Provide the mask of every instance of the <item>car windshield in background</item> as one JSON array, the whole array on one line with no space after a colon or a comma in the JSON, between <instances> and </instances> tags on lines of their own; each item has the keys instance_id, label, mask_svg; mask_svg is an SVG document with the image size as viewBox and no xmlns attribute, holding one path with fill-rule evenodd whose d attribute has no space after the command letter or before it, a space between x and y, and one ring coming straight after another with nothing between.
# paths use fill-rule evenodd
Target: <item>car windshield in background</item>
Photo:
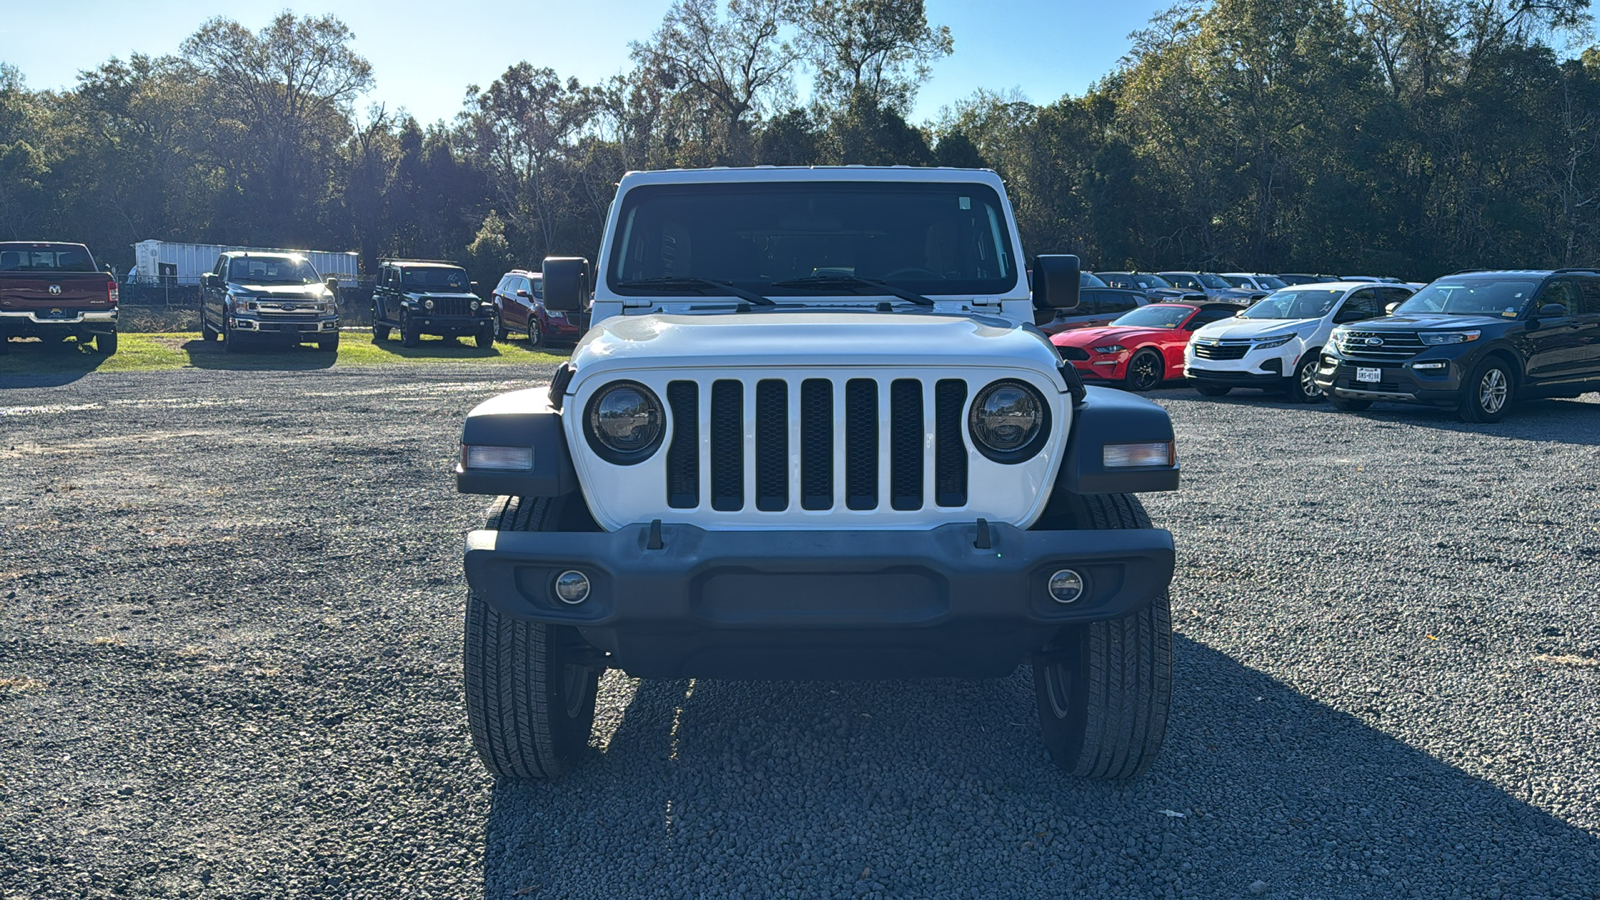
<instances>
[{"instance_id":1,"label":"car windshield in background","mask_svg":"<svg viewBox=\"0 0 1600 900\"><path fill-rule=\"evenodd\" d=\"M1217 275L1209 273L1197 273L1197 277L1206 288L1215 289L1226 289L1232 286L1229 282Z\"/></svg>"},{"instance_id":2,"label":"car windshield in background","mask_svg":"<svg viewBox=\"0 0 1600 900\"><path fill-rule=\"evenodd\" d=\"M695 280L726 282L767 295L814 296L824 288L833 293L851 277L882 281L922 294L998 294L1013 290L1019 277L1002 200L989 187L970 183L770 183L649 185L629 190L623 197L606 276L609 285L620 294L659 294L675 279L689 291ZM818 287L802 283L817 278ZM706 293L703 283L692 292Z\"/></svg>"},{"instance_id":3,"label":"car windshield in background","mask_svg":"<svg viewBox=\"0 0 1600 900\"><path fill-rule=\"evenodd\" d=\"M253 284L311 284L320 280L314 268L305 259L254 257L234 258L229 264L228 280L236 283Z\"/></svg>"},{"instance_id":4,"label":"car windshield in background","mask_svg":"<svg viewBox=\"0 0 1600 900\"><path fill-rule=\"evenodd\" d=\"M1301 290L1290 289L1278 291L1259 301L1243 312L1241 317L1255 319L1318 319L1328 314L1344 291L1337 290Z\"/></svg>"},{"instance_id":5,"label":"car windshield in background","mask_svg":"<svg viewBox=\"0 0 1600 900\"><path fill-rule=\"evenodd\" d=\"M34 271L95 272L93 261L83 248L61 248L57 249L0 249L0 271Z\"/></svg>"},{"instance_id":6,"label":"car windshield in background","mask_svg":"<svg viewBox=\"0 0 1600 900\"><path fill-rule=\"evenodd\" d=\"M405 290L420 291L462 292L468 291L469 283L465 270L455 268L428 267L426 268L407 268L402 271L402 286Z\"/></svg>"},{"instance_id":7,"label":"car windshield in background","mask_svg":"<svg viewBox=\"0 0 1600 900\"><path fill-rule=\"evenodd\" d=\"M1227 282L1229 286L1237 288L1250 288L1254 286L1247 278L1240 276L1220 276Z\"/></svg>"},{"instance_id":8,"label":"car windshield in background","mask_svg":"<svg viewBox=\"0 0 1600 900\"><path fill-rule=\"evenodd\" d=\"M1127 313L1110 323L1114 326L1125 326L1172 329L1178 327L1194 312L1194 308L1186 306L1158 305L1144 306Z\"/></svg>"},{"instance_id":9,"label":"car windshield in background","mask_svg":"<svg viewBox=\"0 0 1600 900\"><path fill-rule=\"evenodd\" d=\"M1080 287L1109 287L1110 285L1104 280L1095 274L1090 272L1080 272Z\"/></svg>"},{"instance_id":10,"label":"car windshield in background","mask_svg":"<svg viewBox=\"0 0 1600 900\"><path fill-rule=\"evenodd\" d=\"M1127 277L1142 289L1147 289L1174 288L1171 283L1157 275L1138 274Z\"/></svg>"},{"instance_id":11,"label":"car windshield in background","mask_svg":"<svg viewBox=\"0 0 1600 900\"><path fill-rule=\"evenodd\" d=\"M1286 282L1274 276L1265 275L1256 277L1257 282L1268 289L1276 290L1289 286Z\"/></svg>"},{"instance_id":12,"label":"car windshield in background","mask_svg":"<svg viewBox=\"0 0 1600 900\"><path fill-rule=\"evenodd\" d=\"M1445 280L1426 286L1396 308L1395 314L1429 314L1486 315L1513 318L1519 314L1539 283L1536 279L1520 278L1468 278Z\"/></svg>"}]
</instances>

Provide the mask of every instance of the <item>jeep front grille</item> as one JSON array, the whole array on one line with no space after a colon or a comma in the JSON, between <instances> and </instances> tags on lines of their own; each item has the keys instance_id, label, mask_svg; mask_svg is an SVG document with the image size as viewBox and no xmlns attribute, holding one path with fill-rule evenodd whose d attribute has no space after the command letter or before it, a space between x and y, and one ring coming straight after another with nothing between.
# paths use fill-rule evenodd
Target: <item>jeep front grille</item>
<instances>
[{"instance_id":1,"label":"jeep front grille","mask_svg":"<svg viewBox=\"0 0 1600 900\"><path fill-rule=\"evenodd\" d=\"M470 305L472 301L467 298L432 298L434 305L432 309L424 311L426 315L438 317L443 316L471 316L475 314Z\"/></svg>"},{"instance_id":2,"label":"jeep front grille","mask_svg":"<svg viewBox=\"0 0 1600 900\"><path fill-rule=\"evenodd\" d=\"M1349 359L1384 361L1397 361L1411 358L1420 353L1425 346L1415 332L1377 332L1351 331L1343 333L1337 346L1340 354ZM1375 344L1370 341L1380 342Z\"/></svg>"},{"instance_id":3,"label":"jeep front grille","mask_svg":"<svg viewBox=\"0 0 1600 900\"><path fill-rule=\"evenodd\" d=\"M930 448L934 473L934 506L961 507L968 503L968 459L962 420L969 387L962 379L850 378L841 385L828 378L746 380L722 378L710 381L709 421L701 421L700 383L680 380L669 382L666 391L674 435L666 451L665 478L668 507L679 509L709 508L721 512L736 512L751 506L760 511L782 512L791 505L791 477L798 477L799 506L806 511L834 509L836 470L843 469L845 507L854 511L880 508L880 442L888 440L888 506L896 511L915 511L925 507L924 478ZM709 450L709 491L702 490L699 453L702 442ZM746 483L745 458L747 438L754 448L753 483ZM843 434L835 433L836 392L843 394ZM746 389L754 392L753 418L746 423ZM880 413L885 401L888 407L887 435L882 433ZM791 420L791 397L798 395L797 423ZM931 412L924 401L930 389L934 400Z\"/></svg>"}]
</instances>

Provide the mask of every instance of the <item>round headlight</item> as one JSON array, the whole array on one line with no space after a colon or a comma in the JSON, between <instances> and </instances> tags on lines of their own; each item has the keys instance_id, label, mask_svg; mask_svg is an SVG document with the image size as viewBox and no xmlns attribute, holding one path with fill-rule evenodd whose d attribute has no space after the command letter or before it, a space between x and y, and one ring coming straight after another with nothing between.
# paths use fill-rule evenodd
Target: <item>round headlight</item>
<instances>
[{"instance_id":1,"label":"round headlight","mask_svg":"<svg viewBox=\"0 0 1600 900\"><path fill-rule=\"evenodd\" d=\"M635 382L619 381L603 387L589 401L585 418L586 431L592 448L606 461L623 465L638 463L648 458L659 446L664 430L664 410L659 400L649 388Z\"/></svg>"},{"instance_id":2,"label":"round headlight","mask_svg":"<svg viewBox=\"0 0 1600 900\"><path fill-rule=\"evenodd\" d=\"M470 309L475 313L479 308L480 304L478 300L474 300L470 302Z\"/></svg>"},{"instance_id":3,"label":"round headlight","mask_svg":"<svg viewBox=\"0 0 1600 900\"><path fill-rule=\"evenodd\" d=\"M976 395L969 412L969 429L975 445L987 458L1002 463L1018 463L1033 457L1043 446L1048 435L1049 413L1043 398L1036 389L1020 381L1004 380L989 384Z\"/></svg>"},{"instance_id":4,"label":"round headlight","mask_svg":"<svg viewBox=\"0 0 1600 900\"><path fill-rule=\"evenodd\" d=\"M429 310L433 309L435 305L433 299L424 299L424 305L425 309Z\"/></svg>"}]
</instances>

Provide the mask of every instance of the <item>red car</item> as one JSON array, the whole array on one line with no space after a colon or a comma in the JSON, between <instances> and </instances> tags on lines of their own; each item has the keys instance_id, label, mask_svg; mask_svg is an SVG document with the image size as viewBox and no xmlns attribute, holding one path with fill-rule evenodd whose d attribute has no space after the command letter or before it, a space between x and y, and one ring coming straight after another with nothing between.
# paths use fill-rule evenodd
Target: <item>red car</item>
<instances>
[{"instance_id":1,"label":"red car","mask_svg":"<svg viewBox=\"0 0 1600 900\"><path fill-rule=\"evenodd\" d=\"M527 334L531 348L542 349L551 342L576 343L582 336L576 312L570 315L549 310L543 304L542 273L517 269L505 274L494 290L492 299L495 309L495 331L497 340L508 341L510 333L521 332Z\"/></svg>"},{"instance_id":2,"label":"red car","mask_svg":"<svg viewBox=\"0 0 1600 900\"><path fill-rule=\"evenodd\" d=\"M1246 307L1233 303L1153 303L1126 313L1107 326L1066 331L1052 336L1051 341L1064 360L1070 361L1085 380L1113 382L1128 390L1145 391L1158 387L1166 380L1183 378L1184 371L1184 350L1194 331L1208 323L1232 317Z\"/></svg>"}]
</instances>

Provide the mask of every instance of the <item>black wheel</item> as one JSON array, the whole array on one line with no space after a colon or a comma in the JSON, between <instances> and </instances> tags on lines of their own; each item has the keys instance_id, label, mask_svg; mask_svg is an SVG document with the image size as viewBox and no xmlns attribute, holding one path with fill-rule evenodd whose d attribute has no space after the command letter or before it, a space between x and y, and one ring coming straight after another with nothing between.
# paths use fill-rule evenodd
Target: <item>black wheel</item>
<instances>
[{"instance_id":1,"label":"black wheel","mask_svg":"<svg viewBox=\"0 0 1600 900\"><path fill-rule=\"evenodd\" d=\"M1291 400L1302 403L1315 403L1325 399L1326 394L1315 381L1316 373L1320 359L1320 350L1314 349L1304 355L1289 382L1287 392Z\"/></svg>"},{"instance_id":2,"label":"black wheel","mask_svg":"<svg viewBox=\"0 0 1600 900\"><path fill-rule=\"evenodd\" d=\"M375 313L372 329L375 341L385 341L390 339L392 331L391 326L380 324Z\"/></svg>"},{"instance_id":3,"label":"black wheel","mask_svg":"<svg viewBox=\"0 0 1600 900\"><path fill-rule=\"evenodd\" d=\"M530 312L528 322L528 329L527 329L529 345L530 349L538 350L542 350L546 347L544 335L537 316Z\"/></svg>"},{"instance_id":4,"label":"black wheel","mask_svg":"<svg viewBox=\"0 0 1600 900\"><path fill-rule=\"evenodd\" d=\"M1164 590L1141 610L1121 619L1063 628L1052 646L1035 661L1033 668L1042 735L1053 761L1062 769L1082 777L1113 779L1143 775L1155 761L1163 741L1170 706L1172 646L1169 597ZM1126 529L1150 527L1148 516L1134 495L1074 495L1067 503L1077 528Z\"/></svg>"},{"instance_id":5,"label":"black wheel","mask_svg":"<svg viewBox=\"0 0 1600 900\"><path fill-rule=\"evenodd\" d=\"M420 333L412 318L408 312L402 312L400 323L401 342L404 347L416 347L420 340Z\"/></svg>"},{"instance_id":6,"label":"black wheel","mask_svg":"<svg viewBox=\"0 0 1600 900\"><path fill-rule=\"evenodd\" d=\"M1511 410L1515 397L1515 376L1508 364L1498 357L1489 357L1479 363L1463 385L1459 413L1462 420L1471 423L1490 423L1500 421Z\"/></svg>"},{"instance_id":7,"label":"black wheel","mask_svg":"<svg viewBox=\"0 0 1600 900\"><path fill-rule=\"evenodd\" d=\"M201 325L202 341L209 342L221 337L216 330L212 328L209 322L202 313L201 320Z\"/></svg>"},{"instance_id":8,"label":"black wheel","mask_svg":"<svg viewBox=\"0 0 1600 900\"><path fill-rule=\"evenodd\" d=\"M1363 411L1369 408L1372 403L1371 399L1343 397L1336 394L1329 394L1329 402L1337 409L1345 411Z\"/></svg>"},{"instance_id":9,"label":"black wheel","mask_svg":"<svg viewBox=\"0 0 1600 900\"><path fill-rule=\"evenodd\" d=\"M1164 380L1164 362L1160 354L1153 350L1145 349L1136 353L1127 365L1124 386L1127 390L1139 392L1149 391L1159 386Z\"/></svg>"},{"instance_id":10,"label":"black wheel","mask_svg":"<svg viewBox=\"0 0 1600 900\"><path fill-rule=\"evenodd\" d=\"M508 341L508 334L505 329L503 320L501 314L498 309L493 314L493 333L494 339L503 342Z\"/></svg>"},{"instance_id":11,"label":"black wheel","mask_svg":"<svg viewBox=\"0 0 1600 900\"><path fill-rule=\"evenodd\" d=\"M586 752L592 728L601 668L580 663L586 647L575 629L510 617L476 596L468 595L465 624L464 667L469 724L474 746L488 771L496 775L520 778L554 779L571 770ZM559 501L546 498L502 498L491 511L487 528L514 531L554 531L562 516Z\"/></svg>"},{"instance_id":12,"label":"black wheel","mask_svg":"<svg viewBox=\"0 0 1600 900\"><path fill-rule=\"evenodd\" d=\"M494 342L494 332L490 329L486 328L475 335L475 342L478 349L487 349L491 348Z\"/></svg>"},{"instance_id":13,"label":"black wheel","mask_svg":"<svg viewBox=\"0 0 1600 900\"><path fill-rule=\"evenodd\" d=\"M119 340L119 335L116 331L109 333L101 333L96 335L94 340L96 350L100 353L107 356L113 355L117 352Z\"/></svg>"},{"instance_id":14,"label":"black wheel","mask_svg":"<svg viewBox=\"0 0 1600 900\"><path fill-rule=\"evenodd\" d=\"M242 350L241 341L235 330L224 323L223 327L221 331L224 350L230 353L240 352Z\"/></svg>"},{"instance_id":15,"label":"black wheel","mask_svg":"<svg viewBox=\"0 0 1600 900\"><path fill-rule=\"evenodd\" d=\"M340 337L337 332L332 334L318 336L317 340L318 348L323 351L331 351L336 352L338 348Z\"/></svg>"},{"instance_id":16,"label":"black wheel","mask_svg":"<svg viewBox=\"0 0 1600 900\"><path fill-rule=\"evenodd\" d=\"M1202 396L1218 397L1227 395L1232 390L1231 386L1200 383L1196 383L1195 388Z\"/></svg>"}]
</instances>

